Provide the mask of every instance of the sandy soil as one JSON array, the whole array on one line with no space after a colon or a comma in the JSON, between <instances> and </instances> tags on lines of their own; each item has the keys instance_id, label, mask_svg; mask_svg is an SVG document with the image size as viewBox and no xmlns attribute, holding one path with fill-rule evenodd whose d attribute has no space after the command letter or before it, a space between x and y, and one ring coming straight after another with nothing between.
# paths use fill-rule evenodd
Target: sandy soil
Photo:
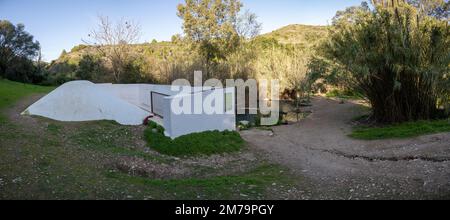
<instances>
[{"instance_id":1,"label":"sandy soil","mask_svg":"<svg viewBox=\"0 0 450 220\"><path fill-rule=\"evenodd\" d=\"M328 199L450 199L450 133L431 135L411 139L366 141L355 140L348 137L352 127L351 123L352 119L362 114L363 109L355 103L349 102L342 104L336 101L320 98L315 98L311 109L313 113L307 118L298 123L274 128L274 135L270 135L265 131L253 130L241 132L242 136L255 148L267 152L269 159L287 166L296 172L302 178L303 190L297 198Z\"/></svg>"}]
</instances>

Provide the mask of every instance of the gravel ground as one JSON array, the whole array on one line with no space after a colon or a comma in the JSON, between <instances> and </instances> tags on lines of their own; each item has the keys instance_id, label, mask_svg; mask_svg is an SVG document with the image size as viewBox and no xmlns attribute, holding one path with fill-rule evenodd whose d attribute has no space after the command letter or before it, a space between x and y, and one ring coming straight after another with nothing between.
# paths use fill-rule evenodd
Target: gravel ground
<instances>
[{"instance_id":1,"label":"gravel ground","mask_svg":"<svg viewBox=\"0 0 450 220\"><path fill-rule=\"evenodd\" d=\"M343 104L332 100L321 98L315 98L311 108L312 114L307 118L296 124L272 128L275 134L271 135L266 131L254 130L240 132L244 138L257 150L262 150L267 153L267 157L271 160L284 165L290 168L302 178L300 189L303 183L303 191L293 198L328 199L450 199L450 133L431 135L408 139L394 140L360 141L352 139L347 136L351 131L352 127L351 123L352 119L362 114L364 110L358 103L350 102Z\"/></svg>"}]
</instances>

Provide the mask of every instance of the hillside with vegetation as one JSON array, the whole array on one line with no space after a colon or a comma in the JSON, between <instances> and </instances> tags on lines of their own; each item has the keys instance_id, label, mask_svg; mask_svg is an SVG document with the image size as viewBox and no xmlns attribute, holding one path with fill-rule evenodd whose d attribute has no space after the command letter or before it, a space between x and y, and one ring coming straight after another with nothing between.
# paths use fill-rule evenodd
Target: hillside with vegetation
<instances>
[{"instance_id":1,"label":"hillside with vegetation","mask_svg":"<svg viewBox=\"0 0 450 220\"><path fill-rule=\"evenodd\" d=\"M327 27L321 26L295 25L289 25L273 32L256 36L246 41L240 46L241 50L232 53L212 67L214 72L219 72L213 76L221 80L230 78L287 79L281 82L283 90L298 90L300 85L291 82L298 82L298 78L305 79L308 61L314 53L314 48L327 36ZM130 45L130 50L134 61L127 68L126 78L121 81L127 83L145 82L167 84L178 78L184 78L190 80L195 70L202 70L206 73L204 62L200 54L193 50L187 40L175 35L171 42L161 42L153 41L149 43ZM77 79L84 79L96 82L115 82L111 75L111 66L102 56L96 46L78 45L68 52L63 51L60 57L48 65L48 84L58 84ZM295 64L287 63L295 59L301 61ZM298 74L292 74L285 71L290 70Z\"/></svg>"},{"instance_id":2,"label":"hillside with vegetation","mask_svg":"<svg viewBox=\"0 0 450 220\"><path fill-rule=\"evenodd\" d=\"M317 45L321 40L325 39L328 33L328 29L327 26L317 26L296 24L292 24L281 28L266 34L264 34L256 38L274 39L278 42L282 44L301 45L308 47L312 45Z\"/></svg>"},{"instance_id":3,"label":"hillside with vegetation","mask_svg":"<svg viewBox=\"0 0 450 220\"><path fill-rule=\"evenodd\" d=\"M310 48L317 45L322 40L326 38L328 31L326 26L315 26L309 25L293 24L281 28L266 34L260 35L251 40L263 47L264 42L272 41L284 45L297 45ZM132 50L136 53L142 53L146 55L153 56L157 58L161 58L169 52L172 51L180 50L181 45L176 43L177 39L175 35L173 41L164 41L160 42L153 40L152 42L132 45ZM83 56L87 54L95 54L96 50L91 46L82 44L74 47L68 52L64 50L58 59L54 60L49 67L51 73L58 73L58 65L65 63L72 65L78 65Z\"/></svg>"},{"instance_id":4,"label":"hillside with vegetation","mask_svg":"<svg viewBox=\"0 0 450 220\"><path fill-rule=\"evenodd\" d=\"M58 84L77 79L83 79L101 82L114 82L113 78L107 75L111 68L97 48L92 46L82 44L75 47L69 52L63 51L58 59L55 60L50 63L47 68L48 72L48 84ZM181 47L177 44L172 42L154 42L151 43L135 44L130 46L131 53L135 56L134 66L138 66L139 70L134 70L143 75L141 79L132 80L129 82L155 82L163 79L158 79L152 78L147 75L152 75L155 77L157 70L163 68L154 64L159 60L158 64L163 65L162 62L167 61L167 57L171 55L175 52L181 51ZM143 62L149 65L154 65L154 71L146 69L150 66L144 66ZM98 76L103 74L103 77Z\"/></svg>"}]
</instances>

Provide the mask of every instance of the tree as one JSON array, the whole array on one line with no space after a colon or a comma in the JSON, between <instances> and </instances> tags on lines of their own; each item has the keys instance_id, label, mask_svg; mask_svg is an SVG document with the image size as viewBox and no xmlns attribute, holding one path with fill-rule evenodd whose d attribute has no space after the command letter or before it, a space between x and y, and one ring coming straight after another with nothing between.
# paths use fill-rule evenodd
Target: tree
<instances>
[{"instance_id":1,"label":"tree","mask_svg":"<svg viewBox=\"0 0 450 220\"><path fill-rule=\"evenodd\" d=\"M128 66L131 61L132 49L130 45L137 42L141 33L140 26L132 22L123 19L115 23L111 22L108 17L99 16L99 23L97 28L91 31L89 35L90 40L85 41L86 43L95 47L101 55L109 61L113 73L114 81L118 83L122 82L122 74L124 74L124 69Z\"/></svg>"},{"instance_id":2,"label":"tree","mask_svg":"<svg viewBox=\"0 0 450 220\"><path fill-rule=\"evenodd\" d=\"M310 86L308 83L308 67L309 57L305 56L305 50L298 48L295 46L287 46L276 44L274 44L272 48L262 51L257 61L256 68L258 71L258 78L271 80L274 79L280 80L280 90L286 93L292 93L295 97L296 93L305 94L309 92Z\"/></svg>"},{"instance_id":3,"label":"tree","mask_svg":"<svg viewBox=\"0 0 450 220\"><path fill-rule=\"evenodd\" d=\"M341 73L340 80L346 81L346 85L355 90L360 91L367 97L372 106L374 120L383 123L393 123L413 120L432 119L438 115L437 108L439 101L447 102L448 98L448 86L448 77L450 58L450 31L448 27L448 23L429 16L421 16L417 9L402 1L392 1L388 4L377 4L373 10L357 10L353 15L352 23L346 20L339 20L332 28L329 41L322 46L323 53Z\"/></svg>"},{"instance_id":4,"label":"tree","mask_svg":"<svg viewBox=\"0 0 450 220\"><path fill-rule=\"evenodd\" d=\"M34 77L33 75L36 74L36 69L34 68L32 60L38 56L41 44L33 39L33 36L26 32L23 24L14 25L10 22L6 20L0 20L0 76L19 81L28 82L32 82Z\"/></svg>"},{"instance_id":5,"label":"tree","mask_svg":"<svg viewBox=\"0 0 450 220\"><path fill-rule=\"evenodd\" d=\"M183 21L183 27L186 37L205 59L205 67L207 79L211 76L211 65L216 64L221 60L225 59L228 54L232 53L239 44L240 37L236 29L236 25L238 21L239 15L242 5L239 0L186 0L185 3L178 6L178 15Z\"/></svg>"},{"instance_id":6,"label":"tree","mask_svg":"<svg viewBox=\"0 0 450 220\"><path fill-rule=\"evenodd\" d=\"M438 19L444 20L448 20L449 13L450 7L450 2L445 0L371 0L372 4L376 7L396 7L396 5L403 4L407 3L417 8L419 13L426 16L432 16Z\"/></svg>"},{"instance_id":7,"label":"tree","mask_svg":"<svg viewBox=\"0 0 450 220\"><path fill-rule=\"evenodd\" d=\"M75 77L80 80L83 80L98 81L100 76L102 75L103 71L102 65L100 60L92 55L86 54L85 56L84 54L78 65L78 67L76 71L75 72Z\"/></svg>"},{"instance_id":8,"label":"tree","mask_svg":"<svg viewBox=\"0 0 450 220\"><path fill-rule=\"evenodd\" d=\"M238 17L238 20L235 26L237 32L240 37L246 39L251 39L259 35L262 28L262 24L258 22L257 17L258 19L257 15L247 10L246 12Z\"/></svg>"}]
</instances>

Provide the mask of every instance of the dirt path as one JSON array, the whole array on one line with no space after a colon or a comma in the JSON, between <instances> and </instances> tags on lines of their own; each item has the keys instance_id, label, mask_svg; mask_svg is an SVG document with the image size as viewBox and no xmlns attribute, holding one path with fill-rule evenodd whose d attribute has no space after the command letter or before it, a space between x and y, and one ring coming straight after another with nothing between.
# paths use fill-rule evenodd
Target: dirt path
<instances>
[{"instance_id":1,"label":"dirt path","mask_svg":"<svg viewBox=\"0 0 450 220\"><path fill-rule=\"evenodd\" d=\"M318 199L390 199L421 199L450 198L450 133L425 136L403 140L364 141L354 140L347 136L351 130L351 120L361 114L362 109L356 104L352 103L340 104L336 101L319 98L314 98L311 116L297 124L275 127L273 138L262 131L254 130L242 132L242 136L257 149L261 149L267 152L270 159L290 167L300 176L305 177L303 181L315 187L305 189L311 198Z\"/></svg>"}]
</instances>

